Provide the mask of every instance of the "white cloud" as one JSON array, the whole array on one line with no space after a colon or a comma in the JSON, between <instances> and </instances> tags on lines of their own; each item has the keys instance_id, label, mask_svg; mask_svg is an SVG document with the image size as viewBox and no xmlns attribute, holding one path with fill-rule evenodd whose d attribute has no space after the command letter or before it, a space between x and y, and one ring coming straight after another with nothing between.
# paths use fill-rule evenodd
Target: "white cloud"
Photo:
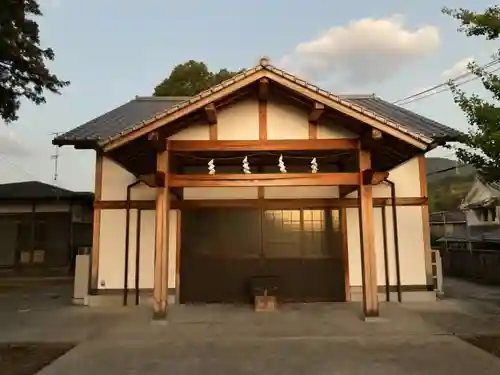
<instances>
[{"instance_id":1,"label":"white cloud","mask_svg":"<svg viewBox=\"0 0 500 375\"><path fill-rule=\"evenodd\" d=\"M30 154L29 149L20 142L12 131L5 125L0 123L0 155L15 156L25 156Z\"/></svg>"},{"instance_id":2,"label":"white cloud","mask_svg":"<svg viewBox=\"0 0 500 375\"><path fill-rule=\"evenodd\" d=\"M382 82L404 66L411 64L418 60L434 54L438 51L440 44L439 30L432 26L425 26L412 30L405 27L403 16L396 15L391 17L379 19L367 18L353 21L344 27L334 27L320 35L316 39L297 45L292 53L283 57L281 64L283 68L294 72L307 78L323 82L334 79L346 82L353 85Z\"/></svg>"},{"instance_id":3,"label":"white cloud","mask_svg":"<svg viewBox=\"0 0 500 375\"><path fill-rule=\"evenodd\" d=\"M446 80L448 80L459 76L467 72L467 65L475 60L472 56L471 56L462 59L457 62L452 66L441 73L440 77Z\"/></svg>"}]
</instances>

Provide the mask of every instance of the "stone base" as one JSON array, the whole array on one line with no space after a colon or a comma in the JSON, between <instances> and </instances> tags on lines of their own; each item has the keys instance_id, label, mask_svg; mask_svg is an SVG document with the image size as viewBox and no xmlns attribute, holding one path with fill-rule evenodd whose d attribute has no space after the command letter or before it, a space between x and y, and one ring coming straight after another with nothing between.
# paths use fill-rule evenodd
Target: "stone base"
<instances>
[{"instance_id":1,"label":"stone base","mask_svg":"<svg viewBox=\"0 0 500 375\"><path fill-rule=\"evenodd\" d=\"M277 303L276 298L275 296L255 296L254 299L254 307L256 312L272 312L276 311L277 307Z\"/></svg>"},{"instance_id":2,"label":"stone base","mask_svg":"<svg viewBox=\"0 0 500 375\"><path fill-rule=\"evenodd\" d=\"M90 307L109 306L123 306L123 294L98 294L96 295L90 295L86 297L87 301L86 305ZM152 299L151 295L139 295L139 305L143 305L152 304ZM128 296L127 306L135 306L135 293L130 293Z\"/></svg>"},{"instance_id":3,"label":"stone base","mask_svg":"<svg viewBox=\"0 0 500 375\"><path fill-rule=\"evenodd\" d=\"M421 302L431 302L437 300L437 294L435 291L419 290L410 290L404 291L403 289L402 296L402 303ZM355 302L361 302L363 298L362 290L360 286L352 286L350 289L350 301ZM398 293L394 291L389 292L390 302L398 302ZM379 290L378 297L379 302L386 302L386 296L385 292L380 292Z\"/></svg>"},{"instance_id":4,"label":"stone base","mask_svg":"<svg viewBox=\"0 0 500 375\"><path fill-rule=\"evenodd\" d=\"M72 303L73 305L84 306L88 306L89 304L88 299L88 295L87 297L81 298L72 298Z\"/></svg>"},{"instance_id":5,"label":"stone base","mask_svg":"<svg viewBox=\"0 0 500 375\"><path fill-rule=\"evenodd\" d=\"M153 312L152 321L156 323L162 323L166 324L167 320L167 312Z\"/></svg>"},{"instance_id":6,"label":"stone base","mask_svg":"<svg viewBox=\"0 0 500 375\"><path fill-rule=\"evenodd\" d=\"M388 319L378 316L368 317L370 316L366 316L362 319L367 323L385 323L389 321Z\"/></svg>"},{"instance_id":7,"label":"stone base","mask_svg":"<svg viewBox=\"0 0 500 375\"><path fill-rule=\"evenodd\" d=\"M123 306L123 290L117 290L99 290L94 294L86 296L84 304L91 307L102 306ZM139 296L139 305L152 305L152 289L147 289L145 290L141 290ZM178 299L176 295L176 290L172 288L169 289L168 304L171 305L178 303ZM135 290L129 290L128 297L127 306L135 306Z\"/></svg>"}]
</instances>

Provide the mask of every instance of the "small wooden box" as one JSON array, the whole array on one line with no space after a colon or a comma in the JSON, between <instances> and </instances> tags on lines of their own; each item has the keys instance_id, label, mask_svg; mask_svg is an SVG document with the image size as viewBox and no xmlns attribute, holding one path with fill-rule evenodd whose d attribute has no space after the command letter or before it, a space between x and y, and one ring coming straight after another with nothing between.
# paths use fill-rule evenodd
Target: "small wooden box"
<instances>
[{"instance_id":1,"label":"small wooden box","mask_svg":"<svg viewBox=\"0 0 500 375\"><path fill-rule=\"evenodd\" d=\"M276 311L277 307L277 303L276 298L275 296L263 295L265 296L255 296L254 299L254 307L256 312L271 312Z\"/></svg>"},{"instance_id":2,"label":"small wooden box","mask_svg":"<svg viewBox=\"0 0 500 375\"><path fill-rule=\"evenodd\" d=\"M31 263L31 252L29 251L22 251L20 255L20 263L23 264L27 264Z\"/></svg>"},{"instance_id":3,"label":"small wooden box","mask_svg":"<svg viewBox=\"0 0 500 375\"><path fill-rule=\"evenodd\" d=\"M33 255L33 263L37 264L41 264L44 263L45 255L45 251L43 250L34 250Z\"/></svg>"}]
</instances>

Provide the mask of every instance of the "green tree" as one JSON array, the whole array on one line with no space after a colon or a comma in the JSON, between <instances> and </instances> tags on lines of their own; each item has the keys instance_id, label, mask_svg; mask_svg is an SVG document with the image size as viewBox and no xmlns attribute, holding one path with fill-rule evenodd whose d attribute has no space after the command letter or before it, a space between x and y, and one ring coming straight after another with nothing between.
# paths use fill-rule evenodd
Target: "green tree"
<instances>
[{"instance_id":1,"label":"green tree","mask_svg":"<svg viewBox=\"0 0 500 375\"><path fill-rule=\"evenodd\" d=\"M177 65L172 71L169 76L165 79L154 89L154 96L192 96L221 82L234 76L238 72L231 72L226 69L222 69L215 73L209 71L205 63L192 60L190 60L182 64Z\"/></svg>"},{"instance_id":2,"label":"green tree","mask_svg":"<svg viewBox=\"0 0 500 375\"><path fill-rule=\"evenodd\" d=\"M4 121L9 122L16 120L22 97L38 104L45 103L44 91L60 94L60 88L67 86L69 82L59 80L57 76L51 73L45 64L47 60L54 60L55 56L53 50L49 48L43 49L40 44L39 29L38 25L34 18L42 15L38 2L34 0L0 0L0 116Z\"/></svg>"},{"instance_id":3,"label":"green tree","mask_svg":"<svg viewBox=\"0 0 500 375\"><path fill-rule=\"evenodd\" d=\"M487 68L500 63L500 51L497 51L492 64L487 67L472 63L468 65L469 71L480 79L484 88L493 98L492 102L485 100L477 94L468 95L453 82L449 83L455 101L467 117L470 127L469 132L459 140L465 147L456 148L457 158L462 162L473 165L484 178L489 181L500 181L500 107L498 103L500 99L500 77ZM459 31L464 33L468 36L481 36L489 40L497 40L500 35L500 6L496 5L488 8L482 12L475 12L465 9L456 9L444 8L443 12L460 21Z\"/></svg>"}]
</instances>

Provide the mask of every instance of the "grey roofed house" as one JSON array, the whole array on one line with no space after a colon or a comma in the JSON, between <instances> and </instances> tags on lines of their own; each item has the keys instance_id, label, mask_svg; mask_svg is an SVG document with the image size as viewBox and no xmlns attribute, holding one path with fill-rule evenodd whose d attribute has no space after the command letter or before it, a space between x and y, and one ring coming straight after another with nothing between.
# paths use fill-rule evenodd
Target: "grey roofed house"
<instances>
[{"instance_id":1,"label":"grey roofed house","mask_svg":"<svg viewBox=\"0 0 500 375\"><path fill-rule=\"evenodd\" d=\"M454 211L450 211L434 212L430 214L430 221L431 225L434 224L445 224L466 223L466 216L462 211L456 210Z\"/></svg>"},{"instance_id":2,"label":"grey roofed house","mask_svg":"<svg viewBox=\"0 0 500 375\"><path fill-rule=\"evenodd\" d=\"M500 225L477 225L475 226L466 226L462 227L457 230L452 234L443 237L438 240L438 242L462 242L483 243L500 244Z\"/></svg>"},{"instance_id":3,"label":"grey roofed house","mask_svg":"<svg viewBox=\"0 0 500 375\"><path fill-rule=\"evenodd\" d=\"M167 114L172 113L232 83L231 81L250 74L259 69L266 69L285 77L306 88L328 97L359 112L374 118L380 119L416 137L440 144L453 140L460 136L461 132L384 100L374 95L354 95L338 96L318 88L273 66L269 65L264 67L260 66L248 70L191 98L187 97L138 97L55 138L52 144L59 145L73 145L81 148L98 149L117 138L141 127Z\"/></svg>"},{"instance_id":4,"label":"grey roofed house","mask_svg":"<svg viewBox=\"0 0 500 375\"><path fill-rule=\"evenodd\" d=\"M9 270L13 269L17 272L23 272L34 267L44 269L55 267L68 268L72 266L72 259L79 247L91 246L92 236L92 210L94 194L90 192L77 192L37 181L25 181L12 183L0 184L0 237L1 241L0 252L0 267Z\"/></svg>"},{"instance_id":5,"label":"grey roofed house","mask_svg":"<svg viewBox=\"0 0 500 375\"><path fill-rule=\"evenodd\" d=\"M60 200L86 200L92 202L93 198L93 194L89 192L76 192L37 181L28 181L24 182L19 182L3 184L0 184L0 201L19 201L26 200L33 201L42 200L44 201L51 200L55 201Z\"/></svg>"}]
</instances>

